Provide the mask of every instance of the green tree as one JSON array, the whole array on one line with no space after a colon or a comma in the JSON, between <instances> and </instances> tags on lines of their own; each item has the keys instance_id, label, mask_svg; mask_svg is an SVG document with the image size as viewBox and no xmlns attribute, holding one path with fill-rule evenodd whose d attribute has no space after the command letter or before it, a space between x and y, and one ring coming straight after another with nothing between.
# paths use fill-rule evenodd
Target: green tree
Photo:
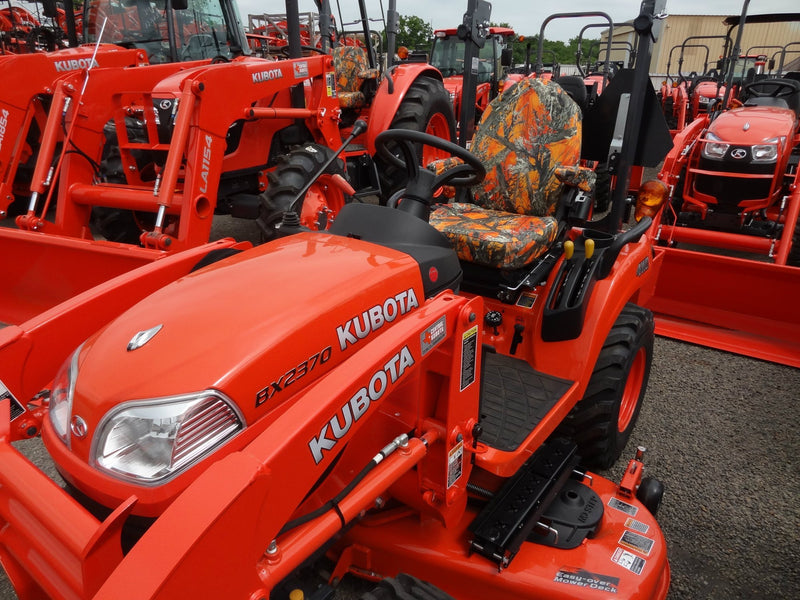
<instances>
[{"instance_id":1,"label":"green tree","mask_svg":"<svg viewBox=\"0 0 800 600\"><path fill-rule=\"evenodd\" d=\"M396 43L398 47L405 46L411 50L425 50L429 49L431 40L433 36L433 31L430 25L417 16L412 15L410 16L399 15L399 21L398 34Z\"/></svg>"}]
</instances>

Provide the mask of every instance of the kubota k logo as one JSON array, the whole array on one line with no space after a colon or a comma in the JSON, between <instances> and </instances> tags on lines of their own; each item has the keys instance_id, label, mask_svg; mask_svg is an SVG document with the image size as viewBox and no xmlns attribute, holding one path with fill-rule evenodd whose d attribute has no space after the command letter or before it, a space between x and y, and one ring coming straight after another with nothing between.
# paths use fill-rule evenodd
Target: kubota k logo
<instances>
[{"instance_id":1,"label":"kubota k logo","mask_svg":"<svg viewBox=\"0 0 800 600\"><path fill-rule=\"evenodd\" d=\"M735 159L744 159L747 155L747 151L744 149L738 148L731 151L731 157Z\"/></svg>"}]
</instances>

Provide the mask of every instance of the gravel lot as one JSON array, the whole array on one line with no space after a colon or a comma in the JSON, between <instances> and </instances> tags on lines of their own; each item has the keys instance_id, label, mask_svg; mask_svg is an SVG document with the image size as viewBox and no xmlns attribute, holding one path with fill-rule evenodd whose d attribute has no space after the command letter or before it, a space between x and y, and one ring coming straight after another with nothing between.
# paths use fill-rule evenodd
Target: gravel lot
<instances>
[{"instance_id":1,"label":"gravel lot","mask_svg":"<svg viewBox=\"0 0 800 600\"><path fill-rule=\"evenodd\" d=\"M636 444L649 448L645 461L649 473L664 481L667 491L658 517L667 538L672 571L670 600L701 599L726 600L764 598L797 598L800 584L800 480L794 471L800 451L800 419L796 405L800 394L800 369L790 368L657 337L654 362L645 405L623 461L605 475L617 480ZM0 600L17 598L4 575L0 571ZM25 443L25 452L42 452L39 443Z\"/></svg>"}]
</instances>

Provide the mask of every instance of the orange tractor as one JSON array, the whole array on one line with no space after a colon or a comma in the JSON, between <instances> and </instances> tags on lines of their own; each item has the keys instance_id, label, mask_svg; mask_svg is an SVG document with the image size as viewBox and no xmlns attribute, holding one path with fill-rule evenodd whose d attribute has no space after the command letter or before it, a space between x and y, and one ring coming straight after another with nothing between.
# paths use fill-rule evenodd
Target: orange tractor
<instances>
[{"instance_id":1,"label":"orange tractor","mask_svg":"<svg viewBox=\"0 0 800 600\"><path fill-rule=\"evenodd\" d=\"M738 70L732 64L725 83L725 94L715 110L700 116L674 137L675 146L667 156L658 178L670 186L670 201L658 220L659 253L665 257L656 292L648 306L656 313L657 330L660 334L789 365L800 366L800 318L791 303L783 300L800 294L800 168L800 72L777 73L778 77L760 74L742 85L738 97L733 97ZM800 19L800 15L755 15L754 21ZM740 24L750 23L745 2L743 15L734 20ZM741 28L731 55L738 60Z\"/></svg>"},{"instance_id":2,"label":"orange tractor","mask_svg":"<svg viewBox=\"0 0 800 600\"><path fill-rule=\"evenodd\" d=\"M423 132L398 127L381 133L375 141L379 153L408 177L389 206L349 202L327 231L302 230L252 249L211 254L191 273L163 287L94 333L87 330L36 397L6 391L0 405L0 560L22 598L330 598L333 584L349 572L381 583L370 598L571 597L578 587L584 597L665 598L670 579L665 542L654 516L664 488L645 474L640 448L618 485L577 467L581 464L612 464L622 452L641 406L652 356L652 318L636 304L645 300L658 271L649 240L648 193L637 198L638 223L628 230L615 221L586 222L591 173L579 167L581 110L557 84L528 78L489 104L473 145L476 154ZM36 431L41 423L44 442L67 486L58 488L8 442ZM647 65L636 71L621 152L620 180L635 155ZM422 144L455 156L441 172L419 167L418 149ZM433 206L435 189L448 184L469 188L469 202ZM646 43L651 37L655 5L646 1L636 29ZM496 152L504 133L538 140ZM328 574L321 587L303 575L322 561ZM487 235L486 223L515 234L503 240ZM621 202L618 217L632 207Z\"/></svg>"}]
</instances>

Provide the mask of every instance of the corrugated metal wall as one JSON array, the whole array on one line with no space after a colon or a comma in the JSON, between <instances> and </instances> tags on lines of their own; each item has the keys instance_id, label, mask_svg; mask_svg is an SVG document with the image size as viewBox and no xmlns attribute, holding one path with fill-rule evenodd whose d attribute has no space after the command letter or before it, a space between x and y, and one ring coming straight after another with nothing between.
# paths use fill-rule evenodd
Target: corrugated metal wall
<instances>
[{"instance_id":1,"label":"corrugated metal wall","mask_svg":"<svg viewBox=\"0 0 800 600\"><path fill-rule=\"evenodd\" d=\"M727 15L705 16L679 15L669 15L664 25L660 40L654 45L650 70L651 74L661 76L667 74L667 64L670 64L669 72L673 75L677 74L680 55L680 47L687 38L694 36L725 36L728 28L723 22ZM742 53L765 54L771 58L776 56L776 69L780 58L778 47L783 47L792 42L797 43L789 48L793 51L786 54L786 63L796 62L800 55L800 22L762 23L746 25L741 42ZM720 38L690 40L685 47L681 72L688 75L691 71L702 72L706 58L706 47L689 47L689 45L708 46L709 68L713 68L717 60L723 55L725 39ZM633 37L629 28L625 29L614 35L614 41L632 41ZM611 59L624 60L624 51L614 50ZM732 41L735 42L736 30L731 33ZM675 46L679 47L672 52L670 61L670 51ZM604 40L608 31L603 31Z\"/></svg>"}]
</instances>

